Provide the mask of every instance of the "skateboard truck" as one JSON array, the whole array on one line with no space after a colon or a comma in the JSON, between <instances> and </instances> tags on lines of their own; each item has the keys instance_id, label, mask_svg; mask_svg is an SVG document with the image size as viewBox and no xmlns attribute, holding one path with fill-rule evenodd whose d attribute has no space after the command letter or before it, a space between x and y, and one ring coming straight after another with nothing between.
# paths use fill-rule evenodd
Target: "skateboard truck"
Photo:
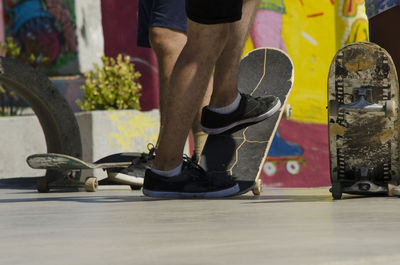
<instances>
[{"instance_id":1,"label":"skateboard truck","mask_svg":"<svg viewBox=\"0 0 400 265\"><path fill-rule=\"evenodd\" d=\"M370 102L365 99L367 95L367 91L372 89L364 88L357 88L355 89L356 95L360 96L359 97L359 100L355 102L350 103L350 104L343 105L339 108L352 109L361 109L369 111L378 111L383 109L384 107L381 105L373 103Z\"/></svg>"},{"instance_id":2,"label":"skateboard truck","mask_svg":"<svg viewBox=\"0 0 400 265\"><path fill-rule=\"evenodd\" d=\"M360 170L360 181L359 181L348 187L344 188L343 192L352 193L356 193L356 194L360 192L367 193L365 192L374 193L386 193L387 191L386 187L379 186L370 181L369 176L368 178L369 168L367 167L361 167Z\"/></svg>"},{"instance_id":3,"label":"skateboard truck","mask_svg":"<svg viewBox=\"0 0 400 265\"><path fill-rule=\"evenodd\" d=\"M371 186L370 182L368 178L368 173L369 169L366 167L361 167L360 170L360 176L361 174L360 180L362 180L358 183L358 187L360 191L366 191L370 190Z\"/></svg>"},{"instance_id":4,"label":"skateboard truck","mask_svg":"<svg viewBox=\"0 0 400 265\"><path fill-rule=\"evenodd\" d=\"M370 181L359 181L348 187L343 188L343 192L351 194L361 194L359 193L366 194L366 193L380 194L378 193L386 194L388 190L384 187L383 186L379 186Z\"/></svg>"}]
</instances>

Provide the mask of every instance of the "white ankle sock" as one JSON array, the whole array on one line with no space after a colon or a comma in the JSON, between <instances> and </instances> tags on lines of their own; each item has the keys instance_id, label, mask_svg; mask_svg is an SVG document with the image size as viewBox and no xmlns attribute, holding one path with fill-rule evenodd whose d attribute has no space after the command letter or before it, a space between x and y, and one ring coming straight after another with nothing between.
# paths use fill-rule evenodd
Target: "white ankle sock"
<instances>
[{"instance_id":1,"label":"white ankle sock","mask_svg":"<svg viewBox=\"0 0 400 265\"><path fill-rule=\"evenodd\" d=\"M182 162L179 166L171 170L165 171L155 169L151 168L151 171L156 174L166 177L171 177L176 176L180 174L182 170L182 166L183 164Z\"/></svg>"},{"instance_id":2,"label":"white ankle sock","mask_svg":"<svg viewBox=\"0 0 400 265\"><path fill-rule=\"evenodd\" d=\"M234 112L239 106L241 98L241 94L240 96L239 92L235 100L230 105L218 108L212 108L208 107L208 109L214 112L221 114L228 114Z\"/></svg>"}]
</instances>

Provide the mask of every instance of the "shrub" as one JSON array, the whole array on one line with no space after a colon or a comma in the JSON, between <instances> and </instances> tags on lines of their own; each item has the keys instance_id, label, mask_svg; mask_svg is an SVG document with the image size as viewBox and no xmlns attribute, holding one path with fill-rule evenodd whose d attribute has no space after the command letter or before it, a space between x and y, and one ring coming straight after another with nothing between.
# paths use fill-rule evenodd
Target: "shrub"
<instances>
[{"instance_id":1,"label":"shrub","mask_svg":"<svg viewBox=\"0 0 400 265\"><path fill-rule=\"evenodd\" d=\"M81 86L84 93L84 102L77 100L78 105L81 109L86 111L95 110L110 110L133 109L140 110L139 102L141 86L138 82L138 80L141 75L139 72L135 71L134 64L130 63L130 57L119 54L116 59L104 56L102 58L103 66L101 67L94 63L95 70L85 74L86 80L85 85Z\"/></svg>"}]
</instances>

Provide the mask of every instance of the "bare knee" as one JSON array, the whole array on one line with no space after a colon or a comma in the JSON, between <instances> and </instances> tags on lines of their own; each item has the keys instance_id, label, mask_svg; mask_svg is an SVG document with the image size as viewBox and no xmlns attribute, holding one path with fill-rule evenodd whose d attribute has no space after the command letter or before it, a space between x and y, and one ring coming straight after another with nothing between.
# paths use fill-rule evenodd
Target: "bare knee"
<instances>
[{"instance_id":1,"label":"bare knee","mask_svg":"<svg viewBox=\"0 0 400 265\"><path fill-rule=\"evenodd\" d=\"M167 28L159 27L152 27L150 30L149 38L151 46L156 54L166 54L180 52L186 42L186 34L183 32Z\"/></svg>"},{"instance_id":2,"label":"bare knee","mask_svg":"<svg viewBox=\"0 0 400 265\"><path fill-rule=\"evenodd\" d=\"M192 50L194 56L198 56L202 57L204 56L208 57L217 58L221 53L225 47L228 42L231 31L231 26L228 24L220 24L211 26L207 26L201 25L196 23L196 26L193 26L194 30L188 32L188 40L185 48Z\"/></svg>"}]
</instances>

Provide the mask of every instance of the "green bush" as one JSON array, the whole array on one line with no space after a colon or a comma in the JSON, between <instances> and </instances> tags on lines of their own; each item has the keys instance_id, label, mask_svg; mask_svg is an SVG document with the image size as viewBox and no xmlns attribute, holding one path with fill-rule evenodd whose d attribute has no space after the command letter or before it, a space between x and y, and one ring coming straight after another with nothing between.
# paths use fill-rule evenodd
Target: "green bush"
<instances>
[{"instance_id":1,"label":"green bush","mask_svg":"<svg viewBox=\"0 0 400 265\"><path fill-rule=\"evenodd\" d=\"M102 58L103 66L101 67L94 63L95 70L85 74L86 80L85 85L81 86L84 93L84 103L80 100L75 101L82 110L88 111L93 110L103 110L140 109L139 99L141 95L140 92L142 87L138 82L138 80L141 75L139 72L135 71L134 64L130 63L130 57L119 54L116 59L103 56Z\"/></svg>"}]
</instances>

